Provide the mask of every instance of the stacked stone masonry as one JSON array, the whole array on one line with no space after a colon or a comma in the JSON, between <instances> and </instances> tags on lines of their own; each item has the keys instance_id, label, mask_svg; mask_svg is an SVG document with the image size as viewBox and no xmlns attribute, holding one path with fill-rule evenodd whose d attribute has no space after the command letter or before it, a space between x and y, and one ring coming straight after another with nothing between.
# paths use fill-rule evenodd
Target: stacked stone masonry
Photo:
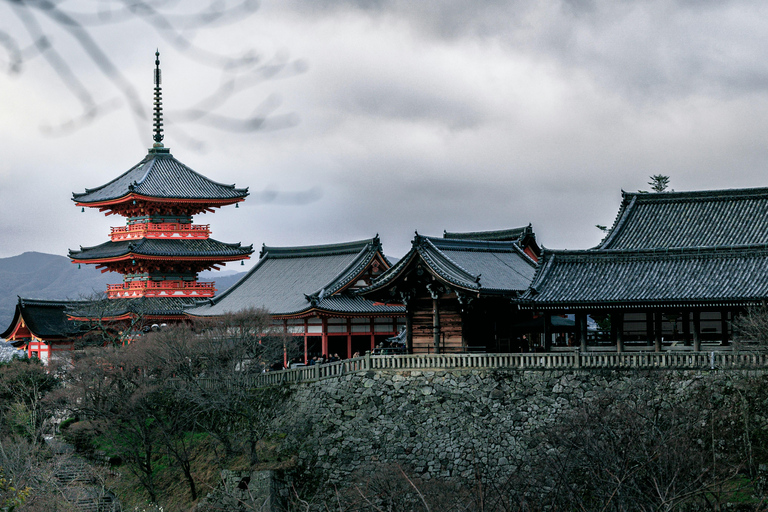
<instances>
[{"instance_id":1,"label":"stacked stone masonry","mask_svg":"<svg viewBox=\"0 0 768 512\"><path fill-rule=\"evenodd\" d=\"M295 446L299 446L299 457L306 465L321 472L331 483L344 484L355 472L368 471L372 466L397 464L419 475L423 479L442 478L471 482L480 470L497 479L523 469L541 447L527 445L536 433L552 425L559 415L607 387L634 386L640 378L652 383L670 375L682 394L703 385L716 391L743 377L766 376L768 369L742 370L462 370L409 371L380 370L357 373L308 383L292 384L294 391L277 428L288 434Z\"/></svg>"}]
</instances>

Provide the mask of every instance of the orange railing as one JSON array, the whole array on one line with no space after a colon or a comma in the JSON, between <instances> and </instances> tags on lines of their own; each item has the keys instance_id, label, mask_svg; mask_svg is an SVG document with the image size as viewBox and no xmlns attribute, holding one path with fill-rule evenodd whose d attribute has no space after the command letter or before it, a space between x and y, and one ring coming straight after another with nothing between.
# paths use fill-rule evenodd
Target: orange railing
<instances>
[{"instance_id":1,"label":"orange railing","mask_svg":"<svg viewBox=\"0 0 768 512\"><path fill-rule=\"evenodd\" d=\"M216 290L213 282L204 282L182 281L175 280L171 281L134 281L126 283L109 285L107 287L108 298L154 297L162 296L185 297L189 296L196 297L212 297Z\"/></svg>"},{"instance_id":2,"label":"orange railing","mask_svg":"<svg viewBox=\"0 0 768 512\"><path fill-rule=\"evenodd\" d=\"M210 237L209 225L199 225L176 223L139 223L120 227L112 227L110 235L112 241L118 241L145 238L195 238L202 239Z\"/></svg>"}]
</instances>

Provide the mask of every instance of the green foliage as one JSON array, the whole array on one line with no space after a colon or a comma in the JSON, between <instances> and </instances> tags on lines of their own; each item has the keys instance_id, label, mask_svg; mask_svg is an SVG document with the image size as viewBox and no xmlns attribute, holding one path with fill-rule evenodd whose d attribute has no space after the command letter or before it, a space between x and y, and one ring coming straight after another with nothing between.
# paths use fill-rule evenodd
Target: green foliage
<instances>
[{"instance_id":1,"label":"green foliage","mask_svg":"<svg viewBox=\"0 0 768 512\"><path fill-rule=\"evenodd\" d=\"M670 179L669 176L658 174L650 176L650 180L647 184L651 186L651 190L658 193L665 192L668 187Z\"/></svg>"},{"instance_id":2,"label":"green foliage","mask_svg":"<svg viewBox=\"0 0 768 512\"><path fill-rule=\"evenodd\" d=\"M20 489L14 485L11 479L5 477L4 472L2 467L0 467L0 512L13 512L15 511L26 502L32 489L28 487Z\"/></svg>"}]
</instances>

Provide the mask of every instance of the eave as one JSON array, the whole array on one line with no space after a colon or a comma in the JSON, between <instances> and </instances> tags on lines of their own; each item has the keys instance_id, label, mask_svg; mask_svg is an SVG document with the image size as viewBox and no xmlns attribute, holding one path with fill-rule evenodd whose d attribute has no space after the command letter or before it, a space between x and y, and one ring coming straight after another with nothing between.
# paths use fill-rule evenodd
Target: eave
<instances>
[{"instance_id":1,"label":"eave","mask_svg":"<svg viewBox=\"0 0 768 512\"><path fill-rule=\"evenodd\" d=\"M191 204L206 205L214 207L219 207L233 204L244 201L245 197L228 198L218 199L201 199L156 197L133 193L130 193L119 198L107 200L90 202L83 202L75 200L77 206L87 207L102 208L108 209L109 206L118 205L132 201L142 201L152 203L172 203Z\"/></svg>"}]
</instances>

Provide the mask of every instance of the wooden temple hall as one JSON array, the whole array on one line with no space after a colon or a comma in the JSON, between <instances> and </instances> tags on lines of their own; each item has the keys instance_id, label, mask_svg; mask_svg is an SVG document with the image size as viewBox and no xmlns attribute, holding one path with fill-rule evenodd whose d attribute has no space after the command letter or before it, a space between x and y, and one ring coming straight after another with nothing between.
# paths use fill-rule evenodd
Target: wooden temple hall
<instances>
[{"instance_id":1,"label":"wooden temple hall","mask_svg":"<svg viewBox=\"0 0 768 512\"><path fill-rule=\"evenodd\" d=\"M584 351L600 345L620 351L677 349L698 351L728 346L733 337L732 320L752 307L764 305L768 294L768 188L688 192L624 193L622 204L612 229L596 248L579 251L543 251L540 267L529 290L521 298L521 307L544 317L546 345L550 348L557 335L551 320L564 317L573 318L574 326L566 331L575 337L572 343Z\"/></svg>"}]
</instances>

